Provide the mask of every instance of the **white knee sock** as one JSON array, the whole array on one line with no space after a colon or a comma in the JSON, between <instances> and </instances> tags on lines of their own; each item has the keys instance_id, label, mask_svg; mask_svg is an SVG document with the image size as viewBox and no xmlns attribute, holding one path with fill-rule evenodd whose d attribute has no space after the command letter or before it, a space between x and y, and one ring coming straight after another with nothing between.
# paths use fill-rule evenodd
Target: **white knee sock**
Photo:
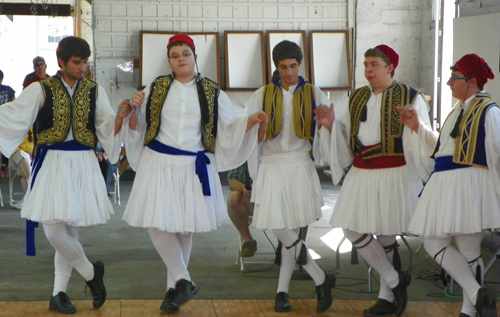
<instances>
[{"instance_id":1,"label":"white knee sock","mask_svg":"<svg viewBox=\"0 0 500 317\"><path fill-rule=\"evenodd\" d=\"M295 259L286 248L282 245L281 252L281 262L279 276L277 292L282 292L289 293L289 287L295 265Z\"/></svg>"},{"instance_id":2,"label":"white knee sock","mask_svg":"<svg viewBox=\"0 0 500 317\"><path fill-rule=\"evenodd\" d=\"M187 265L184 259L184 252L183 247L177 234L168 232L161 231L154 229L148 229L148 232L155 248L162 259L168 270L167 277L170 277L167 283L167 289L173 286L168 283L172 281L176 281L182 279L191 280L189 273L187 270ZM175 287L175 282L174 282L173 287Z\"/></svg>"},{"instance_id":3,"label":"white knee sock","mask_svg":"<svg viewBox=\"0 0 500 317\"><path fill-rule=\"evenodd\" d=\"M272 229L273 233L277 239L281 241L283 245L283 249L286 249L289 253L293 258L295 262L300 253L303 242L302 240L293 247L287 249L285 248L292 246L297 240L299 238L297 232L291 229ZM314 281L316 285L320 285L324 283L325 277L324 271L320 269L314 260L310 255L308 251L307 253L308 261L306 265L302 265L303 269L307 272Z\"/></svg>"},{"instance_id":4,"label":"white knee sock","mask_svg":"<svg viewBox=\"0 0 500 317\"><path fill-rule=\"evenodd\" d=\"M187 268L189 263L192 246L192 233L185 234L177 233L177 236L181 245L182 249L184 263L185 263ZM170 270L167 270L167 292L169 288L175 288L176 281L174 277L172 275Z\"/></svg>"},{"instance_id":5,"label":"white knee sock","mask_svg":"<svg viewBox=\"0 0 500 317\"><path fill-rule=\"evenodd\" d=\"M53 292L52 296L56 296L60 292L67 292L67 286L69 282L71 276L71 272L73 268L60 254L56 251L54 259L55 275Z\"/></svg>"},{"instance_id":6,"label":"white knee sock","mask_svg":"<svg viewBox=\"0 0 500 317\"><path fill-rule=\"evenodd\" d=\"M480 287L470 269L468 262L460 252L450 245L452 237L442 238L434 238L426 237L424 240L424 246L429 255L461 286L463 290L469 297L472 303L475 303L477 299L477 293Z\"/></svg>"},{"instance_id":7,"label":"white knee sock","mask_svg":"<svg viewBox=\"0 0 500 317\"><path fill-rule=\"evenodd\" d=\"M380 285L379 294L378 298L384 299L390 302L394 302L394 296L392 291L385 279L381 278L380 281ZM377 235L377 240L381 243L383 247L388 246L394 245L395 242L396 244L396 236L383 236L379 235L378 237ZM390 263L393 264L394 249L389 252L384 248L385 252L386 250L386 255Z\"/></svg>"},{"instance_id":8,"label":"white knee sock","mask_svg":"<svg viewBox=\"0 0 500 317\"><path fill-rule=\"evenodd\" d=\"M357 251L368 263L372 267L379 273L381 279L384 279L391 290L399 284L399 277L397 272L394 268L392 264L388 259L382 246L378 240L374 239L369 242L372 237L369 233L365 239L352 245L356 247L362 247L357 249ZM344 234L349 241L358 241L364 235L350 230L344 229Z\"/></svg>"},{"instance_id":9,"label":"white knee sock","mask_svg":"<svg viewBox=\"0 0 500 317\"><path fill-rule=\"evenodd\" d=\"M469 266L475 279L478 266L480 269L480 282L477 283L481 285L484 281L484 263L481 257L481 250L480 246L482 238L482 233L478 233L473 235L466 235L456 236L455 239L456 244L459 251L465 258L468 262ZM476 314L476 310L473 303L465 291L463 294L463 303L461 311L462 312L470 316L474 316Z\"/></svg>"},{"instance_id":10,"label":"white knee sock","mask_svg":"<svg viewBox=\"0 0 500 317\"><path fill-rule=\"evenodd\" d=\"M63 259L78 271L86 281L92 280L94 275L92 263L87 259L82 246L76 237L69 232L73 230L64 223L58 223L56 224L43 224L43 228L46 236L50 243Z\"/></svg>"}]
</instances>

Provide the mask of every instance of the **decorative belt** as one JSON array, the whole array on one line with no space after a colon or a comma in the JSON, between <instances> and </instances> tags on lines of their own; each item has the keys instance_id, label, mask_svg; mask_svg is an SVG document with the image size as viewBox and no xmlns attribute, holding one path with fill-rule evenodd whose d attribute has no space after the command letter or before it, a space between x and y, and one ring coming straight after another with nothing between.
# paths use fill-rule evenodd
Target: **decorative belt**
<instances>
[{"instance_id":1,"label":"decorative belt","mask_svg":"<svg viewBox=\"0 0 500 317\"><path fill-rule=\"evenodd\" d=\"M164 144L155 139L146 145L151 149L162 154L179 155L192 156L196 156L195 167L195 173L197 174L201 184L202 184L203 194L206 196L211 196L207 166L210 162L209 157L205 153L209 151L207 150L195 152L191 152L175 148Z\"/></svg>"},{"instance_id":2,"label":"decorative belt","mask_svg":"<svg viewBox=\"0 0 500 317\"><path fill-rule=\"evenodd\" d=\"M353 166L362 169L378 169L393 168L403 166L407 163L403 155L393 156L382 156L381 147L381 143L375 145L363 147L360 151L354 154Z\"/></svg>"}]
</instances>

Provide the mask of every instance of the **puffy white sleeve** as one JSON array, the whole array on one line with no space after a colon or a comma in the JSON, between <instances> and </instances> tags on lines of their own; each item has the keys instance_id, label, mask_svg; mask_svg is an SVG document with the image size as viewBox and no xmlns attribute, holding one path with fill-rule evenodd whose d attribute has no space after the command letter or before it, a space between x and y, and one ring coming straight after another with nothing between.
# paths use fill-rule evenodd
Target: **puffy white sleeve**
<instances>
[{"instance_id":1,"label":"puffy white sleeve","mask_svg":"<svg viewBox=\"0 0 500 317\"><path fill-rule=\"evenodd\" d=\"M488 167L490 172L489 175L492 181L493 186L500 197L500 109L496 107L491 107L488 111L485 118L485 130L486 134L485 139L486 155Z\"/></svg>"},{"instance_id":2,"label":"puffy white sleeve","mask_svg":"<svg viewBox=\"0 0 500 317\"><path fill-rule=\"evenodd\" d=\"M130 129L129 124L129 120L130 116L123 121L122 128L120 132L120 138L122 141L126 152L127 158L131 168L135 171L137 168L144 146L145 132L146 134L147 127L145 119L146 113L146 106L149 94L150 89L148 88L151 86L147 86L143 91L145 95L143 103L140 107L140 113L138 114L138 118L137 129L135 130Z\"/></svg>"},{"instance_id":3,"label":"puffy white sleeve","mask_svg":"<svg viewBox=\"0 0 500 317\"><path fill-rule=\"evenodd\" d=\"M414 102L413 107L416 111L420 122L418 134L406 126L404 126L403 135L403 144L405 161L415 180L421 179L426 182L434 168L434 160L430 158L434 150L438 137L438 133L432 130L428 113L429 109L428 105L423 96L419 94Z\"/></svg>"},{"instance_id":4,"label":"puffy white sleeve","mask_svg":"<svg viewBox=\"0 0 500 317\"><path fill-rule=\"evenodd\" d=\"M218 171L225 171L233 169L241 165L248 160L250 156L256 152L258 141L258 125L255 125L251 130L246 133L246 129L248 117L245 112L236 111L225 92L221 91L218 100L218 117L215 156ZM255 112L251 112L250 115Z\"/></svg>"},{"instance_id":5,"label":"puffy white sleeve","mask_svg":"<svg viewBox=\"0 0 500 317\"><path fill-rule=\"evenodd\" d=\"M118 161L121 145L120 135L118 134L115 136L114 132L115 128L115 121L116 115L110 104L109 100L105 91L102 87L99 86L97 102L96 103L96 117L95 121L96 131L96 135L108 157L109 161L114 163Z\"/></svg>"},{"instance_id":6,"label":"puffy white sleeve","mask_svg":"<svg viewBox=\"0 0 500 317\"><path fill-rule=\"evenodd\" d=\"M320 140L321 158L327 160L330 166L332 177L332 181L334 184L338 184L344 175L344 169L352 164L353 158L350 146L349 129L350 131L349 106L349 101L347 98L342 105L335 107L335 120L333 124L331 134L328 129L322 128L318 131Z\"/></svg>"},{"instance_id":7,"label":"puffy white sleeve","mask_svg":"<svg viewBox=\"0 0 500 317\"><path fill-rule=\"evenodd\" d=\"M0 152L7 157L10 157L25 137L35 121L39 111L43 106L45 98L40 84L32 84L24 90L22 92L17 99L13 101L0 106Z\"/></svg>"}]
</instances>

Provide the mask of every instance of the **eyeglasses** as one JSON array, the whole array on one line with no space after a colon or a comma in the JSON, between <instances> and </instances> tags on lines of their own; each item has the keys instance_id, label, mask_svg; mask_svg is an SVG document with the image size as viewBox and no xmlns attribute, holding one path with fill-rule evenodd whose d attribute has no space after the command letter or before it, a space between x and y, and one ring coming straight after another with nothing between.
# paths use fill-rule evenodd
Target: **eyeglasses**
<instances>
[{"instance_id":1,"label":"eyeglasses","mask_svg":"<svg viewBox=\"0 0 500 317\"><path fill-rule=\"evenodd\" d=\"M40 64L36 64L33 66L38 67L45 66L45 64L43 63L38 63Z\"/></svg>"},{"instance_id":2,"label":"eyeglasses","mask_svg":"<svg viewBox=\"0 0 500 317\"><path fill-rule=\"evenodd\" d=\"M186 52L181 55L177 55L177 54L170 55L169 59L176 60L178 60L181 56L185 59L186 59L193 55L192 54L191 52Z\"/></svg>"},{"instance_id":3,"label":"eyeglasses","mask_svg":"<svg viewBox=\"0 0 500 317\"><path fill-rule=\"evenodd\" d=\"M451 76L449 79L449 81L454 82L454 81L462 79L467 81L471 79L467 77L457 77Z\"/></svg>"}]
</instances>

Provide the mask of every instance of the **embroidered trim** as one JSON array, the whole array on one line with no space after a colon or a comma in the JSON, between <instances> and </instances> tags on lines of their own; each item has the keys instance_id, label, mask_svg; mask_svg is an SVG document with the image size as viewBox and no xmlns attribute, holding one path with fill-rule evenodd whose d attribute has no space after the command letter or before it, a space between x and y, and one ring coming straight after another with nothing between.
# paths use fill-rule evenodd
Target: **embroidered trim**
<instances>
[{"instance_id":1,"label":"embroidered trim","mask_svg":"<svg viewBox=\"0 0 500 317\"><path fill-rule=\"evenodd\" d=\"M83 79L79 84L74 94L73 99L74 106L73 113L73 135L75 139L80 143L88 146L94 148L96 143L96 138L95 134L91 131L87 129L90 112L90 97L91 90L97 86L94 82ZM96 101L97 99L97 90L96 92Z\"/></svg>"},{"instance_id":2,"label":"embroidered trim","mask_svg":"<svg viewBox=\"0 0 500 317\"><path fill-rule=\"evenodd\" d=\"M168 89L172 81L172 77L168 76L164 76L156 79L154 83L150 89L150 101L151 103L148 108L149 112L149 126L146 132L145 137L145 144L147 144L156 137L160 124L161 116L161 112L163 105L165 99L167 95Z\"/></svg>"}]
</instances>

